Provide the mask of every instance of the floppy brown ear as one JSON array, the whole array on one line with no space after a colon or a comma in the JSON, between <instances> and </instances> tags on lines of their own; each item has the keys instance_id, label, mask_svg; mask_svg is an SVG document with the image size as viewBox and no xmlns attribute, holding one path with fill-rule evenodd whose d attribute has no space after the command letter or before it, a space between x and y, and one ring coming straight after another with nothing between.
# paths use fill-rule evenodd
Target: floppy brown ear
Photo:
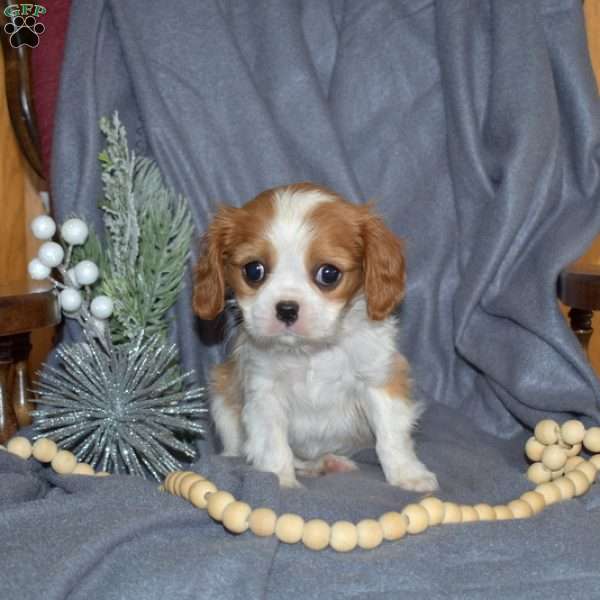
<instances>
[{"instance_id":1,"label":"floppy brown ear","mask_svg":"<svg viewBox=\"0 0 600 600\"><path fill-rule=\"evenodd\" d=\"M202 252L195 268L193 299L193 310L201 319L210 320L214 319L224 310L225 290L224 254L234 228L234 222L233 215L237 209L230 207L221 207L202 239Z\"/></svg>"},{"instance_id":2,"label":"floppy brown ear","mask_svg":"<svg viewBox=\"0 0 600 600\"><path fill-rule=\"evenodd\" d=\"M364 289L367 302L367 310L369 318L376 320L382 320L389 316L395 307L400 303L404 296L405 284L405 263L402 242L388 229L380 218L372 214L368 214L363 225L364 251L363 265L364 275Z\"/></svg>"}]
</instances>

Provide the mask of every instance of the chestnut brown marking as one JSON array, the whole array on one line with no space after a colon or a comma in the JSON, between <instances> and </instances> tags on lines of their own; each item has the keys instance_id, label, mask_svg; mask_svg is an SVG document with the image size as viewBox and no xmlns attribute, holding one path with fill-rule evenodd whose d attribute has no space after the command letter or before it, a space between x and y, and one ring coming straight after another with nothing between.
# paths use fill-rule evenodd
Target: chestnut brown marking
<instances>
[{"instance_id":1,"label":"chestnut brown marking","mask_svg":"<svg viewBox=\"0 0 600 600\"><path fill-rule=\"evenodd\" d=\"M364 270L364 288L367 301L367 308L368 316L374 320L382 320L388 317L404 297L405 283L405 262L403 252L403 244L385 225L381 218L369 212L363 224L363 237L365 245L363 266Z\"/></svg>"},{"instance_id":2,"label":"chestnut brown marking","mask_svg":"<svg viewBox=\"0 0 600 600\"><path fill-rule=\"evenodd\" d=\"M361 225L364 211L362 207L337 199L316 206L307 216L314 233L314 239L310 244L306 258L306 266L308 275L315 286L331 301L349 302L362 286L363 280L362 266L364 246L361 234ZM330 264L342 271L342 277L336 285L329 288L318 286L314 281L314 276L320 266L325 264Z\"/></svg>"},{"instance_id":3,"label":"chestnut brown marking","mask_svg":"<svg viewBox=\"0 0 600 600\"><path fill-rule=\"evenodd\" d=\"M399 353L395 353L393 359L390 369L390 374L387 382L382 389L391 397L395 399L399 399L412 404L411 390L410 367L405 357Z\"/></svg>"},{"instance_id":4,"label":"chestnut brown marking","mask_svg":"<svg viewBox=\"0 0 600 600\"><path fill-rule=\"evenodd\" d=\"M203 237L201 255L196 266L193 302L194 311L201 319L215 319L224 308L226 286L231 286L239 297L255 293L256 289L246 283L241 272L241 267L244 256L239 253L244 246L249 253L249 258L246 262L263 258L273 263L275 259L273 248L267 249L268 242L264 239L264 234L273 219L275 212L273 190L266 190L241 208L221 206ZM237 261L237 265L232 264L232 260Z\"/></svg>"},{"instance_id":5,"label":"chestnut brown marking","mask_svg":"<svg viewBox=\"0 0 600 600\"><path fill-rule=\"evenodd\" d=\"M211 376L211 389L213 393L220 395L223 399L224 405L233 410L239 417L242 409L242 384L237 366L234 358L230 358L222 363L217 365L212 369Z\"/></svg>"},{"instance_id":6,"label":"chestnut brown marking","mask_svg":"<svg viewBox=\"0 0 600 600\"><path fill-rule=\"evenodd\" d=\"M314 208L308 216L315 231L315 238L310 247L307 258L307 268L311 277L316 269L322 264L332 264L344 272L340 283L330 289L321 289L328 298L346 302L352 298L362 286L367 302L367 310L369 318L379 321L385 319L401 301L404 295L405 273L402 243L371 210L371 205L355 205L337 197L334 201L324 203Z\"/></svg>"}]
</instances>

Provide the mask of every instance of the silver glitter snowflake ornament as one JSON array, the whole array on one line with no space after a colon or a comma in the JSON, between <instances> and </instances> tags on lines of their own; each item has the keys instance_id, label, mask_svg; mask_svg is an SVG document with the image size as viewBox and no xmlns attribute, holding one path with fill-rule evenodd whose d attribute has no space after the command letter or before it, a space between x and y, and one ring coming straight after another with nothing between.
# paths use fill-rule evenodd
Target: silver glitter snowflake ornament
<instances>
[{"instance_id":1,"label":"silver glitter snowflake ornament","mask_svg":"<svg viewBox=\"0 0 600 600\"><path fill-rule=\"evenodd\" d=\"M57 349L58 367L46 365L37 382L38 410L34 412L34 427L37 437L51 437L63 448L70 449L80 461L88 463L95 469L116 473L125 473L143 476L151 475L159 481L170 471L181 468L178 458L193 459L195 455L193 444L184 440L205 432L201 421L207 411L203 398L205 391L203 387L184 389L184 381L189 375L178 370L176 347L162 341L160 335L145 339L142 331L135 341L113 346L109 336L98 335L89 327L84 327L83 342L61 346Z\"/></svg>"}]
</instances>

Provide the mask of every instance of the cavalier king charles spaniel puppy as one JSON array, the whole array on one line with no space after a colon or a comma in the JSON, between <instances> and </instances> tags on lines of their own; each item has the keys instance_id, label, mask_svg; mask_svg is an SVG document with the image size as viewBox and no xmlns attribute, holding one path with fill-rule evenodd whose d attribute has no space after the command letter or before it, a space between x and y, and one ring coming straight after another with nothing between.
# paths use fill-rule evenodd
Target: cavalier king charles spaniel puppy
<instances>
[{"instance_id":1,"label":"cavalier king charles spaniel puppy","mask_svg":"<svg viewBox=\"0 0 600 600\"><path fill-rule=\"evenodd\" d=\"M210 410L226 455L243 456L258 469L275 473L283 486L299 486L296 474L312 475L357 469L350 457L356 451L374 445L388 483L424 493L436 489L438 480L415 455L411 431L421 410L411 398L408 361L396 350L397 321L392 312L404 295L405 274L402 244L367 205L354 205L328 189L308 182L266 190L241 208L221 207L205 234L201 256L196 268L193 307L200 319L214 319L224 310L226 293L231 290L242 317L231 356L212 370Z\"/></svg>"}]
</instances>

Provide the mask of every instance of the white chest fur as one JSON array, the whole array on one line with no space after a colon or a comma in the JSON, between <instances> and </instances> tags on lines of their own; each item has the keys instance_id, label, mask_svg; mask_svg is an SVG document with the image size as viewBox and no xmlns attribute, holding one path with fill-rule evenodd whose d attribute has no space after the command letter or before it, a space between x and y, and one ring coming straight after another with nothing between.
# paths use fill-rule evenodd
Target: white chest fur
<instances>
[{"instance_id":1,"label":"white chest fur","mask_svg":"<svg viewBox=\"0 0 600 600\"><path fill-rule=\"evenodd\" d=\"M252 410L251 404L263 404L262 409L287 430L288 442L295 455L301 459L314 459L326 453L349 455L355 451L373 444L373 433L365 411L365 404L370 389L385 385L395 347L395 323L392 319L376 324L359 317L362 307L352 309L358 314L355 320L352 314L348 314L336 343L316 349L307 350L283 347L256 348L248 339L237 350L243 374L244 388L244 409ZM272 403L269 407L264 406L265 402Z\"/></svg>"}]
</instances>

